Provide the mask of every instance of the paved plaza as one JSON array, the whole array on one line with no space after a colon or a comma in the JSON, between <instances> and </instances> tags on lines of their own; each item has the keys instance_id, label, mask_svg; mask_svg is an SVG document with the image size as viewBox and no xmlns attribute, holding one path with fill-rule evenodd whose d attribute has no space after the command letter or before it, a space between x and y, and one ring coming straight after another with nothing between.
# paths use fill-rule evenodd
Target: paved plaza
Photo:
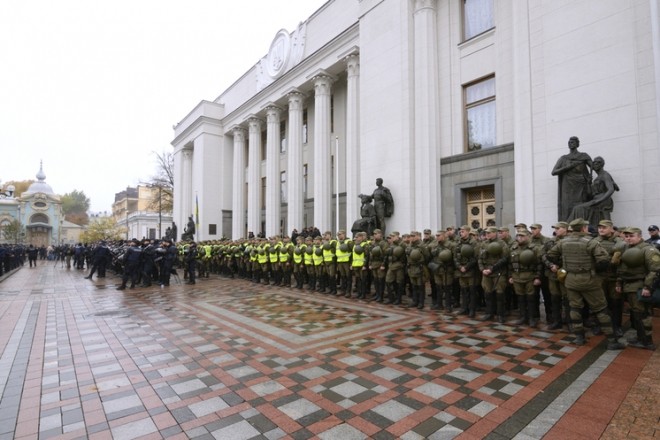
<instances>
[{"instance_id":1,"label":"paved plaza","mask_svg":"<svg viewBox=\"0 0 660 440\"><path fill-rule=\"evenodd\" d=\"M660 353L643 350L606 351L604 336L590 337L586 346L571 345L572 335L458 317L437 311L409 309L212 276L193 285L116 290L119 278L84 280L85 273L42 261L36 269L25 266L0 282L0 439L70 438L291 439L589 439L660 438ZM655 340L660 342L660 319L655 318Z\"/></svg>"}]
</instances>

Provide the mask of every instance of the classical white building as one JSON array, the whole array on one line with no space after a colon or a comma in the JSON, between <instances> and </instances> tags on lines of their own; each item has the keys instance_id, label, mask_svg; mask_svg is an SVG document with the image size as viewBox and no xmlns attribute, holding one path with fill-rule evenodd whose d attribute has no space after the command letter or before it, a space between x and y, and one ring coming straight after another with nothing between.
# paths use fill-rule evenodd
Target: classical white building
<instances>
[{"instance_id":1,"label":"classical white building","mask_svg":"<svg viewBox=\"0 0 660 440\"><path fill-rule=\"evenodd\" d=\"M199 239L246 236L249 231L272 235L311 225L323 230L349 229L359 214L359 193L371 193L379 176L395 198L395 213L388 221L388 230L410 230L468 223L478 226L538 222L549 228L558 218L558 178L550 174L559 157L568 152L567 141L572 135L581 138L580 151L602 158L621 190L615 193L613 219L617 224L645 226L660 221L660 147L660 14L658 0L330 0L295 29L278 31L267 54L213 101L201 101L175 128L174 148L175 162L174 221L183 226L199 206Z\"/></svg>"}]
</instances>

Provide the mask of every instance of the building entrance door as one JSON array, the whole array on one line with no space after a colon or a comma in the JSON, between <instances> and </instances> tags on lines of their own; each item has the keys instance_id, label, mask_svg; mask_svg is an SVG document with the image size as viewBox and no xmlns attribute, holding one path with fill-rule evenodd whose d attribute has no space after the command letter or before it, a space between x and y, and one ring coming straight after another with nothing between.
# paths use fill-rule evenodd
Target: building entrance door
<instances>
[{"instance_id":1,"label":"building entrance door","mask_svg":"<svg viewBox=\"0 0 660 440\"><path fill-rule=\"evenodd\" d=\"M468 224L474 229L478 229L496 225L496 209L495 190L493 185L482 187L474 188L467 191L466 196Z\"/></svg>"}]
</instances>

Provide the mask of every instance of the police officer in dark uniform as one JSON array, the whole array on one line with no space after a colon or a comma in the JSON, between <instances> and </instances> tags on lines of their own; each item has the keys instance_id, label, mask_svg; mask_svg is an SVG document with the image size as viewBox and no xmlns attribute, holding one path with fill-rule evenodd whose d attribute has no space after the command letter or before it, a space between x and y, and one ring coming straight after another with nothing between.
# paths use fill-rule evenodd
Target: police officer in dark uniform
<instances>
[{"instance_id":1,"label":"police officer in dark uniform","mask_svg":"<svg viewBox=\"0 0 660 440\"><path fill-rule=\"evenodd\" d=\"M580 218L569 222L571 232L553 248L548 251L548 259L558 264L561 260L561 266L566 272L565 284L569 301L572 330L576 337L575 341L576 345L584 345L586 342L582 316L582 310L586 302L599 322L602 330L608 339L608 350L619 350L624 348L613 334L612 323L605 296L602 287L602 281L598 273L607 270L610 264L610 257L597 240L593 239L587 232L588 222Z\"/></svg>"},{"instance_id":2,"label":"police officer in dark uniform","mask_svg":"<svg viewBox=\"0 0 660 440\"><path fill-rule=\"evenodd\" d=\"M141 262L142 250L137 239L133 238L130 242L130 245L123 257L124 261L124 269L122 277L122 284L116 289L121 290L126 288L128 279L132 280L131 281L130 289L134 288L140 274L139 271L139 267Z\"/></svg>"}]
</instances>

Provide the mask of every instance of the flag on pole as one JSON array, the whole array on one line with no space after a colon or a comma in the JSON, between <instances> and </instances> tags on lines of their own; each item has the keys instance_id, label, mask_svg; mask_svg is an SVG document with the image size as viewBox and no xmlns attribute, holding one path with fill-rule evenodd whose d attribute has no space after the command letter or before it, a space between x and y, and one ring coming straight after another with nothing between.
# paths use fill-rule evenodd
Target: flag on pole
<instances>
[{"instance_id":1,"label":"flag on pole","mask_svg":"<svg viewBox=\"0 0 660 440\"><path fill-rule=\"evenodd\" d=\"M196 231L197 230L199 230L199 210L198 197L196 194L195 218Z\"/></svg>"}]
</instances>

